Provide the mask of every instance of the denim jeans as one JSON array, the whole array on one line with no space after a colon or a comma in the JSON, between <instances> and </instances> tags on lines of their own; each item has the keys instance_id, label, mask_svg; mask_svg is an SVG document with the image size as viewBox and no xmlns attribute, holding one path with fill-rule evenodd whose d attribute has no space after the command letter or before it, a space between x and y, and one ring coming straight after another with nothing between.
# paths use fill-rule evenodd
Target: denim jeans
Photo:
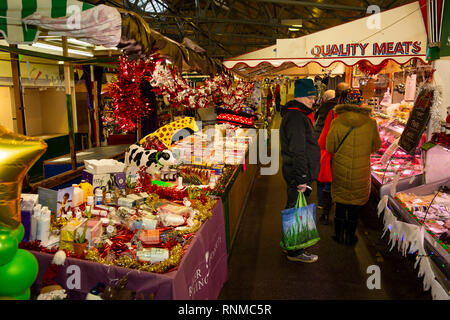
<instances>
[{"instance_id":1,"label":"denim jeans","mask_svg":"<svg viewBox=\"0 0 450 320\"><path fill-rule=\"evenodd\" d=\"M317 198L318 206L323 206L323 192L331 192L331 183L324 183L317 181Z\"/></svg>"}]
</instances>

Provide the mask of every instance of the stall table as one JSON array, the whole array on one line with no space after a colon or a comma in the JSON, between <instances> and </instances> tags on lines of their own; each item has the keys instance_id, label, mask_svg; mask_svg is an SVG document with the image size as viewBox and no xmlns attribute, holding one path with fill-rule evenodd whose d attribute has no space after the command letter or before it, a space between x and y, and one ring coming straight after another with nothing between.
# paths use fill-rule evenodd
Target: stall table
<instances>
[{"instance_id":1,"label":"stall table","mask_svg":"<svg viewBox=\"0 0 450 320\"><path fill-rule=\"evenodd\" d=\"M450 276L450 255L429 232L424 232L424 239L425 241L424 245L425 249L429 254L433 252L431 257L434 262L432 265L438 280L449 293L450 291L450 281L448 280ZM391 196L388 196L388 205L399 217L399 218L408 223L416 225L421 225L396 199ZM410 193L418 195L424 195L431 194L438 190L439 186L444 185L450 186L449 179L439 181L419 186L401 191L406 193Z\"/></svg>"},{"instance_id":2,"label":"stall table","mask_svg":"<svg viewBox=\"0 0 450 320\"><path fill-rule=\"evenodd\" d=\"M88 261L69 257L61 268L55 281L65 288L69 299L78 300L84 300L88 292L102 281L105 285L114 284L124 276L128 276L128 289L136 291L137 300L142 296L147 300L154 293L154 299L161 300L198 300L217 299L224 283L228 280L228 276L226 242L223 207L220 198L212 210L212 217L206 221L196 233L176 270L162 274L147 272ZM39 274L31 290L39 292L43 285L43 277L54 255L34 251L30 251L37 259L39 263ZM76 273L81 277L77 283Z\"/></svg>"}]
</instances>

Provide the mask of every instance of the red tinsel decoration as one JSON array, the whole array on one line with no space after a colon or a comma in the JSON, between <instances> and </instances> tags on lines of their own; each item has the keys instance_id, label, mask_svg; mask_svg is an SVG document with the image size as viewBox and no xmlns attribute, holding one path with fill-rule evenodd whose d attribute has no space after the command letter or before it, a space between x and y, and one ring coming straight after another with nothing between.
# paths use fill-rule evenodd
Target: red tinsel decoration
<instances>
[{"instance_id":1,"label":"red tinsel decoration","mask_svg":"<svg viewBox=\"0 0 450 320\"><path fill-rule=\"evenodd\" d=\"M366 60L362 60L357 63L358 67L361 71L362 72L367 75L375 75L379 73L382 69L386 67L389 61L387 60L382 61L381 63L377 65L373 65L367 61Z\"/></svg>"},{"instance_id":2,"label":"red tinsel decoration","mask_svg":"<svg viewBox=\"0 0 450 320\"><path fill-rule=\"evenodd\" d=\"M242 109L246 97L252 92L253 84L242 81L238 82L234 89L232 85L232 80L227 74L205 80L204 85L198 88L192 88L180 74L172 67L164 63L164 59L156 55L146 60L129 61L124 55L120 60L117 81L108 86L107 94L114 99L114 115L117 120L119 131L132 131L141 124L139 120L155 107L149 100L148 96L149 90L168 99L170 107L201 108L206 108L213 104L222 103L224 108L231 109Z\"/></svg>"},{"instance_id":3,"label":"red tinsel decoration","mask_svg":"<svg viewBox=\"0 0 450 320\"><path fill-rule=\"evenodd\" d=\"M117 74L117 81L109 85L107 91L107 95L114 99L114 115L118 122L119 130L134 131L140 124L140 119L157 106L152 106L144 93L148 83L155 68L155 63L162 60L157 56L153 57L148 61L141 60L131 61L125 56L119 57L119 68Z\"/></svg>"}]
</instances>

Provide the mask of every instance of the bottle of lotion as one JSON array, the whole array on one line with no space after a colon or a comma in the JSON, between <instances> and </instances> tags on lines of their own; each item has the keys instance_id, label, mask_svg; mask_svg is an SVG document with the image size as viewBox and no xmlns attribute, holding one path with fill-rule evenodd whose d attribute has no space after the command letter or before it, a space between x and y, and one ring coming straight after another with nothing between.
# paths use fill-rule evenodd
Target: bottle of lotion
<instances>
[{"instance_id":1,"label":"bottle of lotion","mask_svg":"<svg viewBox=\"0 0 450 320\"><path fill-rule=\"evenodd\" d=\"M41 204L37 204L33 209L33 214L31 219L30 236L30 241L34 241L36 240L37 232L37 220L39 219L41 212L42 205Z\"/></svg>"},{"instance_id":2,"label":"bottle of lotion","mask_svg":"<svg viewBox=\"0 0 450 320\"><path fill-rule=\"evenodd\" d=\"M83 191L78 185L74 184L71 186L74 188L73 193L72 203L73 207L77 207L79 206L83 203L84 193Z\"/></svg>"},{"instance_id":3,"label":"bottle of lotion","mask_svg":"<svg viewBox=\"0 0 450 320\"><path fill-rule=\"evenodd\" d=\"M45 213L41 216L40 223L41 224L40 231L40 236L41 244L42 246L46 246L49 240L50 233L51 211L47 208L46 207Z\"/></svg>"}]
</instances>

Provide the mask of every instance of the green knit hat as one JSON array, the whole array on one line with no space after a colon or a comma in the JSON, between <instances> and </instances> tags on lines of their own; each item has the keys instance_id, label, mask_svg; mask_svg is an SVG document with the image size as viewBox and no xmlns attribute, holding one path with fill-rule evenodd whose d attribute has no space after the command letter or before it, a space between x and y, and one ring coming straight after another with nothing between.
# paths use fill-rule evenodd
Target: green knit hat
<instances>
[{"instance_id":1,"label":"green knit hat","mask_svg":"<svg viewBox=\"0 0 450 320\"><path fill-rule=\"evenodd\" d=\"M301 97L313 96L317 95L317 91L314 85L314 84L313 80L309 79L299 79L295 81L294 98Z\"/></svg>"}]
</instances>

